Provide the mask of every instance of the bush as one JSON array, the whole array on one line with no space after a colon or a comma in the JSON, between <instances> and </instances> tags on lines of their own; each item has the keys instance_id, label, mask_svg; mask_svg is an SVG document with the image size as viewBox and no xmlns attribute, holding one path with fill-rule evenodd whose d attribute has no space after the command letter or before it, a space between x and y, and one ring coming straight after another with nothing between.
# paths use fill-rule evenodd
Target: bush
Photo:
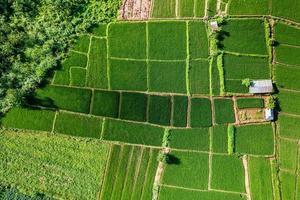
<instances>
[{"instance_id":1,"label":"bush","mask_svg":"<svg viewBox=\"0 0 300 200\"><path fill-rule=\"evenodd\" d=\"M267 106L266 107L270 109L274 109L276 107L277 101L277 97L273 96L269 96L267 100Z\"/></svg>"},{"instance_id":2,"label":"bush","mask_svg":"<svg viewBox=\"0 0 300 200\"><path fill-rule=\"evenodd\" d=\"M235 129L234 125L230 124L229 126L228 124L227 134L228 132L228 154L231 155L234 153L235 147Z\"/></svg>"},{"instance_id":3,"label":"bush","mask_svg":"<svg viewBox=\"0 0 300 200\"><path fill-rule=\"evenodd\" d=\"M248 78L242 80L242 85L246 86L244 87L249 87L250 85L250 79Z\"/></svg>"}]
</instances>

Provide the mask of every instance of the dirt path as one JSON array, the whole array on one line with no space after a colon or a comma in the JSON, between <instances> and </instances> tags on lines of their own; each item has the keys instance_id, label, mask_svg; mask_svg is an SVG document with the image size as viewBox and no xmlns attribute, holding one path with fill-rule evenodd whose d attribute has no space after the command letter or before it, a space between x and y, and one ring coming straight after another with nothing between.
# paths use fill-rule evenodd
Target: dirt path
<instances>
[{"instance_id":1,"label":"dirt path","mask_svg":"<svg viewBox=\"0 0 300 200\"><path fill-rule=\"evenodd\" d=\"M244 168L245 174L245 186L247 197L248 200L251 200L250 184L250 180L248 166L248 159L246 155L245 154L242 158Z\"/></svg>"}]
</instances>

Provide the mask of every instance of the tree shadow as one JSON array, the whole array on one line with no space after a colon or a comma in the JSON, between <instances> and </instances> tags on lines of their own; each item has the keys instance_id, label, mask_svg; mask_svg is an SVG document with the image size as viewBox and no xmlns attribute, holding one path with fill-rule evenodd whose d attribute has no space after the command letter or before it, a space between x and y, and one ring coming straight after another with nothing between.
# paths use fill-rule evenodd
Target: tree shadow
<instances>
[{"instance_id":1,"label":"tree shadow","mask_svg":"<svg viewBox=\"0 0 300 200\"><path fill-rule=\"evenodd\" d=\"M167 154L167 164L168 164L172 165L170 164L179 165L181 163L180 159L177 157L171 154Z\"/></svg>"},{"instance_id":2,"label":"tree shadow","mask_svg":"<svg viewBox=\"0 0 300 200\"><path fill-rule=\"evenodd\" d=\"M217 47L222 50L224 49L224 45L223 43L226 38L230 37L230 33L226 31L222 30L220 30L217 34L216 38L218 42L217 43Z\"/></svg>"}]
</instances>

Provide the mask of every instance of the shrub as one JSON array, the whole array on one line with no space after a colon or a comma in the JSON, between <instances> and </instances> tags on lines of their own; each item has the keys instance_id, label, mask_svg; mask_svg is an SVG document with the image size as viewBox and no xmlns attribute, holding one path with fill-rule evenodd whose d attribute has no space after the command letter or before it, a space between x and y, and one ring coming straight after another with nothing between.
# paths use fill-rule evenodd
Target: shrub
<instances>
[{"instance_id":1,"label":"shrub","mask_svg":"<svg viewBox=\"0 0 300 200\"><path fill-rule=\"evenodd\" d=\"M276 107L277 101L277 97L273 96L269 96L267 100L267 106L266 107L270 109L274 109Z\"/></svg>"},{"instance_id":2,"label":"shrub","mask_svg":"<svg viewBox=\"0 0 300 200\"><path fill-rule=\"evenodd\" d=\"M244 87L249 87L250 85L250 79L248 78L242 80L242 85L246 86Z\"/></svg>"},{"instance_id":3,"label":"shrub","mask_svg":"<svg viewBox=\"0 0 300 200\"><path fill-rule=\"evenodd\" d=\"M228 154L231 155L234 153L235 147L235 139L234 137L235 133L235 129L234 125L230 124L229 126L228 124L227 134L228 132Z\"/></svg>"}]
</instances>

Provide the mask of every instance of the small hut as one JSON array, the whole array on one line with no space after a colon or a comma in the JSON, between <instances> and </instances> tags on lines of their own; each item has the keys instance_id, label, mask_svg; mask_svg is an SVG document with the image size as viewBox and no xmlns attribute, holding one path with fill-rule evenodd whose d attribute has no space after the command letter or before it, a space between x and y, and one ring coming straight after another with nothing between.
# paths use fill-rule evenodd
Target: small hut
<instances>
[{"instance_id":1,"label":"small hut","mask_svg":"<svg viewBox=\"0 0 300 200\"><path fill-rule=\"evenodd\" d=\"M273 121L274 119L274 109L267 108L266 110L265 108L265 120L269 121Z\"/></svg>"},{"instance_id":2,"label":"small hut","mask_svg":"<svg viewBox=\"0 0 300 200\"><path fill-rule=\"evenodd\" d=\"M249 93L256 94L268 94L273 92L273 85L272 80L253 80L250 82Z\"/></svg>"},{"instance_id":3,"label":"small hut","mask_svg":"<svg viewBox=\"0 0 300 200\"><path fill-rule=\"evenodd\" d=\"M219 27L217 21L212 21L211 23L210 21L210 26L211 28L214 32L218 30Z\"/></svg>"}]
</instances>

